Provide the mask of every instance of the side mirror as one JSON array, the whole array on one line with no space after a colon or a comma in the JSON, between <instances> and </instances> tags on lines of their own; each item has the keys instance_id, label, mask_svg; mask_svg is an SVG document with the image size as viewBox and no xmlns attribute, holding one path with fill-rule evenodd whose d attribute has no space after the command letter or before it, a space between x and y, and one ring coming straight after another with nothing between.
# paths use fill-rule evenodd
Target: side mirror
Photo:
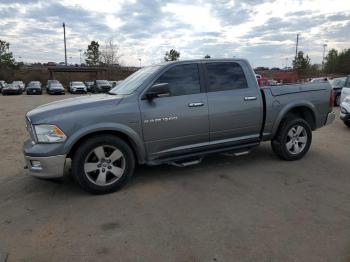
<instances>
[{"instance_id":1,"label":"side mirror","mask_svg":"<svg viewBox=\"0 0 350 262\"><path fill-rule=\"evenodd\" d=\"M156 84L149 88L146 94L145 93L145 98L149 100L151 100L157 97L161 97L170 96L170 92L168 83L158 83L160 84Z\"/></svg>"}]
</instances>

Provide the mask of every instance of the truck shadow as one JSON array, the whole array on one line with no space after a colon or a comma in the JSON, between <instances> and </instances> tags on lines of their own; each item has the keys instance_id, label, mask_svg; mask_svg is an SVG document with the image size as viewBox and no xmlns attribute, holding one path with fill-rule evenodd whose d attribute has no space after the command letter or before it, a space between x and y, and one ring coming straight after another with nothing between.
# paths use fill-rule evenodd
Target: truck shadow
<instances>
[{"instance_id":1,"label":"truck shadow","mask_svg":"<svg viewBox=\"0 0 350 262\"><path fill-rule=\"evenodd\" d=\"M281 161L273 153L268 143L264 143L263 145L252 150L249 154L237 157L224 154L219 154L209 155L204 158L202 162L196 165L185 167L177 167L165 164L157 166L153 166L141 165L136 167L135 173L128 185L119 191L129 190L135 186L138 187L144 184L154 183L164 180L178 180L184 177L189 177L199 179L204 173L225 178L225 174L226 170L241 170L249 167L253 165L262 168L268 163L273 164L277 161ZM89 194L80 189L78 185L75 182L69 171L67 171L64 178L55 180L35 179L30 177L26 177L27 184L21 189L26 193L39 192L53 196L59 195L80 196Z\"/></svg>"},{"instance_id":2,"label":"truck shadow","mask_svg":"<svg viewBox=\"0 0 350 262\"><path fill-rule=\"evenodd\" d=\"M180 179L183 176L201 176L205 172L209 172L215 175L220 175L224 170L235 168L245 168L252 165L263 165L267 162L281 161L274 155L269 145L266 143L261 146L253 149L248 155L236 156L225 154L214 154L204 157L201 163L192 166L182 167L178 167L166 164L155 166L142 165L137 167L133 178L130 184L132 185L136 185L140 183L150 183L156 180Z\"/></svg>"}]
</instances>

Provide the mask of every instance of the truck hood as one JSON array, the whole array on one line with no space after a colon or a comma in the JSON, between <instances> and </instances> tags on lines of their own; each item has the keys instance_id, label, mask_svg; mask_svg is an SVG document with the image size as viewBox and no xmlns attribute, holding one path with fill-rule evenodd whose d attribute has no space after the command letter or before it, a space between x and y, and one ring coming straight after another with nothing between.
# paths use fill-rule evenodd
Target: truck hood
<instances>
[{"instance_id":1,"label":"truck hood","mask_svg":"<svg viewBox=\"0 0 350 262\"><path fill-rule=\"evenodd\" d=\"M106 94L102 94L100 95L93 95L77 97L53 102L40 106L28 112L26 116L33 124L48 123L54 123L56 119L64 117L64 115L79 111L85 112L83 111L95 110L99 107L106 107L110 105L115 105L119 104L123 97L119 96Z\"/></svg>"}]
</instances>

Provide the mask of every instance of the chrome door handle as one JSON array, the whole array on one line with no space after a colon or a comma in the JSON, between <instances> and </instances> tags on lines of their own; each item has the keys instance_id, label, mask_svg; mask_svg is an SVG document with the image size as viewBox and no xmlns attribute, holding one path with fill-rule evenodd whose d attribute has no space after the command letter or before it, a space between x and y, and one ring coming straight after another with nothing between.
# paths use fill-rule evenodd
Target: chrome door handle
<instances>
[{"instance_id":1,"label":"chrome door handle","mask_svg":"<svg viewBox=\"0 0 350 262\"><path fill-rule=\"evenodd\" d=\"M244 97L244 101L248 101L257 100L257 97L253 96L247 96L249 97Z\"/></svg>"},{"instance_id":2,"label":"chrome door handle","mask_svg":"<svg viewBox=\"0 0 350 262\"><path fill-rule=\"evenodd\" d=\"M205 104L201 102L195 102L193 103L189 103L188 106L191 107L197 107L202 106Z\"/></svg>"}]
</instances>

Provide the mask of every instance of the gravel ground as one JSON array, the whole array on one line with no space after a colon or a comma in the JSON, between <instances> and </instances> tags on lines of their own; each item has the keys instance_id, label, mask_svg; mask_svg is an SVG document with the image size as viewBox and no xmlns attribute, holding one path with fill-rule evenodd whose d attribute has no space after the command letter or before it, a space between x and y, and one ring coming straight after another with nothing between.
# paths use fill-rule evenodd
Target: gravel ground
<instances>
[{"instance_id":1,"label":"gravel ground","mask_svg":"<svg viewBox=\"0 0 350 262\"><path fill-rule=\"evenodd\" d=\"M338 118L333 125L314 131L312 147L304 159L296 162L280 161L273 153L268 143L263 144L248 155L237 157L218 155L207 157L200 165L184 168L168 166L151 167L143 166L137 168L135 176L129 185L117 193L99 196L90 195L79 189L69 176L62 182L45 181L29 177L23 169L24 163L21 151L23 141L27 138L24 119L25 112L41 104L71 96L29 96L0 96L0 258L8 254L8 261L204 261L350 261L350 130Z\"/></svg>"}]
</instances>

